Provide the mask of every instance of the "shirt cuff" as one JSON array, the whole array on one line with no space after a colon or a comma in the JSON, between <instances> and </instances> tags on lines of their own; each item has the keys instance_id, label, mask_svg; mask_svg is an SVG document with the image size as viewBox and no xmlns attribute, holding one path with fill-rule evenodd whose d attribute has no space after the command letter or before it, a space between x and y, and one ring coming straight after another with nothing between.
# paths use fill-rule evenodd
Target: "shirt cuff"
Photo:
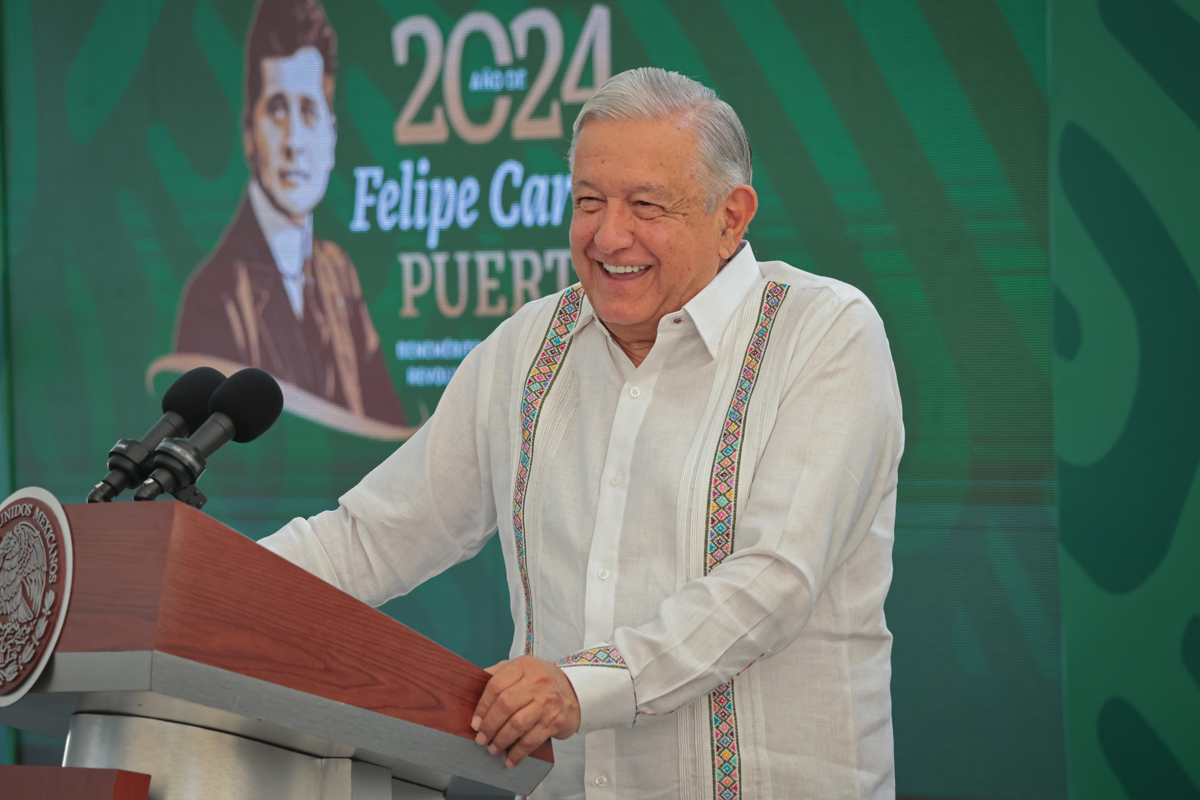
<instances>
[{"instance_id":1,"label":"shirt cuff","mask_svg":"<svg viewBox=\"0 0 1200 800\"><path fill-rule=\"evenodd\" d=\"M580 651L556 662L571 683L580 707L580 725L577 733L583 735L600 729L633 727L636 715L636 697L631 673L620 652L614 646L603 646Z\"/></svg>"}]
</instances>

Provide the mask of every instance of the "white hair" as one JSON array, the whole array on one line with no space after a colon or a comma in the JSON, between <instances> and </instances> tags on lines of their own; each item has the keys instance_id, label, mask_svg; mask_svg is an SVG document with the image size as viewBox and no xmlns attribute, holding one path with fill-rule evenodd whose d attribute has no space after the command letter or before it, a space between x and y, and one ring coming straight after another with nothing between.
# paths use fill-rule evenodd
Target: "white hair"
<instances>
[{"instance_id":1,"label":"white hair","mask_svg":"<svg viewBox=\"0 0 1200 800\"><path fill-rule=\"evenodd\" d=\"M752 155L749 140L735 111L710 88L681 74L653 67L642 67L617 74L604 83L583 106L575 121L569 155L570 167L573 173L575 151L583 126L590 120L613 121L678 119L682 126L693 131L697 140L697 177L704 190L706 212L711 213L733 188L752 181Z\"/></svg>"}]
</instances>

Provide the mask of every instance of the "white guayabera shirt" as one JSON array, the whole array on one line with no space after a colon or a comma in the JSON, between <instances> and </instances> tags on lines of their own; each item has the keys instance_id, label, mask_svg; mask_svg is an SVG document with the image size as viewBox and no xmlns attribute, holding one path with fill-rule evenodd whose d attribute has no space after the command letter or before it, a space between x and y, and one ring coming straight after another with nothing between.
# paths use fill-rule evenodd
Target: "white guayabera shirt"
<instances>
[{"instance_id":1,"label":"white guayabera shirt","mask_svg":"<svg viewBox=\"0 0 1200 800\"><path fill-rule=\"evenodd\" d=\"M559 798L885 798L894 796L889 634L882 609L890 582L898 465L903 447L901 405L884 327L867 298L850 286L775 262L758 263L747 244L684 309L661 320L653 349L636 369L610 336L577 286L523 307L465 359L427 425L341 499L339 509L294 522L263 542L269 549L375 606L478 552L497 528L505 558L516 634L511 653L560 661L578 696L583 714L580 734L555 745L556 765L535 796Z\"/></svg>"}]
</instances>

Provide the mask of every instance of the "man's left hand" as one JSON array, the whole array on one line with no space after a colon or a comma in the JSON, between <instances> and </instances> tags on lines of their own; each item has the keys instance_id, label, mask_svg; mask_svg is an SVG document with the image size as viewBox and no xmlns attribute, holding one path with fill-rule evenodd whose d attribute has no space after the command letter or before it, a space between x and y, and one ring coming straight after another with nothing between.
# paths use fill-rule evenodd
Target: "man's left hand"
<instances>
[{"instance_id":1,"label":"man's left hand","mask_svg":"<svg viewBox=\"0 0 1200 800\"><path fill-rule=\"evenodd\" d=\"M493 675L477 706L471 727L479 732L475 740L494 754L507 750L506 767L515 767L530 753L550 738L566 739L577 731L580 723L580 707L573 688L562 669L553 663L529 656L522 656L516 659L501 662L486 670Z\"/></svg>"}]
</instances>

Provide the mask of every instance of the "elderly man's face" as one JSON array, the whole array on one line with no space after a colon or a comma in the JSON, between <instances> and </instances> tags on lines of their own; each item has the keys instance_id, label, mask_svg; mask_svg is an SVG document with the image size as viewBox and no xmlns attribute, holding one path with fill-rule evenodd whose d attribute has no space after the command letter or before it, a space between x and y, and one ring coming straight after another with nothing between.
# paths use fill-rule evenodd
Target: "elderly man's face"
<instances>
[{"instance_id":1,"label":"elderly man's face","mask_svg":"<svg viewBox=\"0 0 1200 800\"><path fill-rule=\"evenodd\" d=\"M261 186L276 207L299 223L323 199L333 165L336 140L336 121L328 105L322 56L314 47L305 47L290 56L262 59L262 91L253 109L251 129L245 132L244 141L247 158L253 166Z\"/></svg>"},{"instance_id":2,"label":"elderly man's face","mask_svg":"<svg viewBox=\"0 0 1200 800\"><path fill-rule=\"evenodd\" d=\"M572 257L577 272L596 313L617 336L652 336L658 322L665 315L678 310L714 278L726 250L722 210L705 213L703 192L694 175L695 136L672 120L608 122L589 121L581 132L576 146L573 179L574 209L570 232Z\"/></svg>"}]
</instances>

